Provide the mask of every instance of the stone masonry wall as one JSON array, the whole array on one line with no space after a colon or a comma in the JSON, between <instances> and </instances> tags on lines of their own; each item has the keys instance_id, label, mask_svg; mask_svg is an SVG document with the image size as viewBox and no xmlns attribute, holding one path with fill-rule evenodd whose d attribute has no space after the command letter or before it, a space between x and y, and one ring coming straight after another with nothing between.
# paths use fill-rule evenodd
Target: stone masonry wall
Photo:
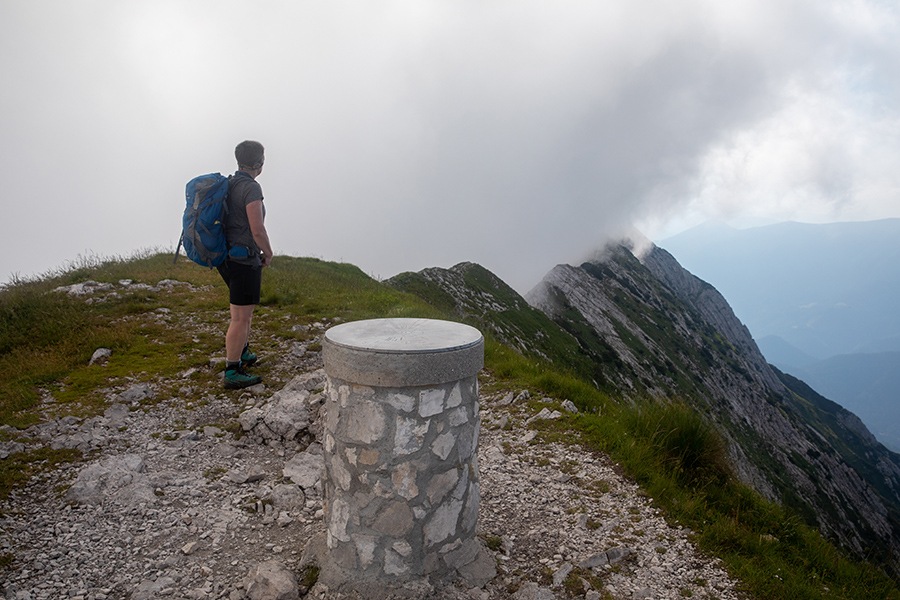
<instances>
[{"instance_id":1,"label":"stone masonry wall","mask_svg":"<svg viewBox=\"0 0 900 600\"><path fill-rule=\"evenodd\" d=\"M480 546L475 536L480 498L477 458L479 422L478 384L475 375L457 381L428 387L386 388L354 384L329 377L326 389L324 440L326 470L325 507L328 552L339 567L362 579L407 579L424 576L440 579L457 576L457 570L475 561Z\"/></svg>"}]
</instances>

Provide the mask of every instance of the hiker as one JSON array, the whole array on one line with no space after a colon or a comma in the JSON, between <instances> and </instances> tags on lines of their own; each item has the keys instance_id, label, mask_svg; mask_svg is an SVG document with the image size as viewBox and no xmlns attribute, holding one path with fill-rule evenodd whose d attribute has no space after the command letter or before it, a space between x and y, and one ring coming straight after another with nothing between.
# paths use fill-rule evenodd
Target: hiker
<instances>
[{"instance_id":1,"label":"hiker","mask_svg":"<svg viewBox=\"0 0 900 600\"><path fill-rule=\"evenodd\" d=\"M230 322L226 335L226 366L224 382L225 389L240 389L262 382L261 377L247 373L245 368L255 363L258 357L249 349L249 335L253 312L260 299L262 268L271 264L273 253L264 223L265 211L261 186L256 180L263 170L264 158L264 147L257 141L244 141L237 145L235 152L238 169L229 179L225 225L225 236L229 250L227 258L217 268L229 289Z\"/></svg>"}]
</instances>

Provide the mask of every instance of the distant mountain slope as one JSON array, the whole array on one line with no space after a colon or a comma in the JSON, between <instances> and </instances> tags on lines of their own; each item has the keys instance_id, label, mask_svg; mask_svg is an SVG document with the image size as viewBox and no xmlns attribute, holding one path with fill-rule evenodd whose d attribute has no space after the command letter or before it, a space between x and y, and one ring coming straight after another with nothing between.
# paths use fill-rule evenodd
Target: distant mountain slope
<instances>
[{"instance_id":1,"label":"distant mountain slope","mask_svg":"<svg viewBox=\"0 0 900 600\"><path fill-rule=\"evenodd\" d=\"M795 372L795 369L818 362L817 359L805 353L793 346L777 335L768 335L756 340L760 350L764 355L769 363L774 365L784 371L791 372Z\"/></svg>"},{"instance_id":2,"label":"distant mountain slope","mask_svg":"<svg viewBox=\"0 0 900 600\"><path fill-rule=\"evenodd\" d=\"M900 351L900 311L895 307L900 290L900 218L874 221L822 224L817 225L792 222L741 230L718 223L707 223L659 242L687 269L720 290L757 339L772 335L778 336L801 351L817 359L863 351Z\"/></svg>"},{"instance_id":3,"label":"distant mountain slope","mask_svg":"<svg viewBox=\"0 0 900 600\"><path fill-rule=\"evenodd\" d=\"M840 355L790 371L824 396L834 400L860 417L879 440L894 451L900 451L900 352L883 352L881 353Z\"/></svg>"},{"instance_id":4,"label":"distant mountain slope","mask_svg":"<svg viewBox=\"0 0 900 600\"><path fill-rule=\"evenodd\" d=\"M591 361L596 383L613 387L617 396L624 399L650 396L688 401L714 422L730 443L730 453L739 476L766 496L794 507L810 522L860 556L873 553L898 569L900 554L900 458L877 443L858 418L770 368L749 333L717 290L687 272L665 251L655 247L639 261L625 246L613 246L582 266L557 265L527 297L530 308L521 297L481 266L464 263L450 269L430 269L417 273L405 273L387 282L452 307L459 315L476 320L502 339L513 339L521 352L540 355L565 369Z\"/></svg>"}]
</instances>

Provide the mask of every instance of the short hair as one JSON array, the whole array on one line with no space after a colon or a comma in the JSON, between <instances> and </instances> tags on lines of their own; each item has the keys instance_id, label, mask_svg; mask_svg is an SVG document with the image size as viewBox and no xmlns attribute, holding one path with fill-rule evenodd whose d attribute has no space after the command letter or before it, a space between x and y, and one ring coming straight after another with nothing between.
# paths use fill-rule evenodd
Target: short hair
<instances>
[{"instance_id":1,"label":"short hair","mask_svg":"<svg viewBox=\"0 0 900 600\"><path fill-rule=\"evenodd\" d=\"M235 147L235 156L239 169L257 169L262 167L264 162L264 153L265 149L261 143L254 141L247 140L242 142Z\"/></svg>"}]
</instances>

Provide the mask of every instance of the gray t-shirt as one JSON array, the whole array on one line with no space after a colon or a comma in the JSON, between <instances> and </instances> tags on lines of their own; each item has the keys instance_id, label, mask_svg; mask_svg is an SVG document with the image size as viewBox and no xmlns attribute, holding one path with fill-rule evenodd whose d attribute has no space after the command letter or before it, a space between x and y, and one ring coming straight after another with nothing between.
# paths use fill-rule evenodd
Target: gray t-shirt
<instances>
[{"instance_id":1,"label":"gray t-shirt","mask_svg":"<svg viewBox=\"0 0 900 600\"><path fill-rule=\"evenodd\" d=\"M251 231L246 209L248 204L257 200L263 201L263 194L260 184L243 171L238 171L229 178L229 188L227 202L227 209L225 235L229 248L239 247L248 248L248 258L236 258L231 255L229 259L239 263L260 265L260 250L256 244ZM265 217L265 209L263 205L263 214Z\"/></svg>"}]
</instances>

